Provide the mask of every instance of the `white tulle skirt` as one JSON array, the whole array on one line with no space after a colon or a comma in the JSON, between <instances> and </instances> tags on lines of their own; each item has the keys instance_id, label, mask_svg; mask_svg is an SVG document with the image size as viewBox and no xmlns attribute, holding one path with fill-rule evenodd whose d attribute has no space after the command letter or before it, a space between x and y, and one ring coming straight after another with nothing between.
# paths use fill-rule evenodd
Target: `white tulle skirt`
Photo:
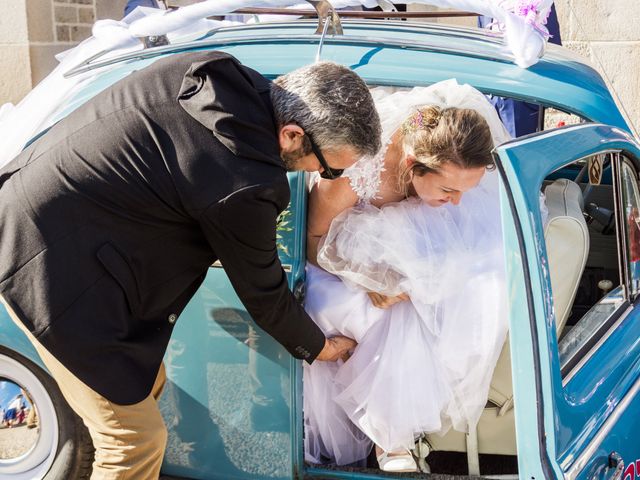
<instances>
[{"instance_id":1,"label":"white tulle skirt","mask_svg":"<svg viewBox=\"0 0 640 480\"><path fill-rule=\"evenodd\" d=\"M496 177L494 173L488 173L480 186L465 194L459 207L451 205L435 208L412 199L380 208L368 206L351 209L335 219L319 253L319 261L327 271L311 266L307 270L308 291L306 309L327 335L341 334L354 339L359 343L348 362L318 362L304 366L304 400L306 460L316 463L352 464L365 459L374 443L388 451L413 447L415 438L422 433L446 433L451 427L464 432L475 426L486 403L491 376L506 336L507 328L504 265ZM383 310L371 305L366 289L389 294L408 293L411 299Z\"/></svg>"}]
</instances>

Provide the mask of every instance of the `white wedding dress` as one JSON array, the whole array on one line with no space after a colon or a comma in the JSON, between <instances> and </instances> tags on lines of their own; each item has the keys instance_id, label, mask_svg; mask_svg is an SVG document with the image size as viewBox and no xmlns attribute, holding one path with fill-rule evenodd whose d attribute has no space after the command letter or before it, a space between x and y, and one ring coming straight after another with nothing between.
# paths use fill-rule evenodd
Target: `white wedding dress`
<instances>
[{"instance_id":1,"label":"white wedding dress","mask_svg":"<svg viewBox=\"0 0 640 480\"><path fill-rule=\"evenodd\" d=\"M365 460L375 443L387 451L413 448L416 437L422 433L445 434L451 427L464 433L475 426L485 405L492 373L507 333L506 293L497 172L486 172L479 186L464 194L459 206L430 207L415 198L377 208L369 203L378 190L385 151L374 159L362 160L346 172L361 202L335 218L319 249L318 262L328 271L308 266L306 310L327 335L346 335L359 343L348 362L317 362L304 366L305 458L312 463L356 464ZM383 87L372 90L383 125L383 141L387 145L392 134L417 107L430 104L475 109L488 120L496 146L509 138L492 105L476 89L450 80L427 87L393 93ZM384 310L372 306L366 290L396 295L405 291L412 298Z\"/></svg>"}]
</instances>

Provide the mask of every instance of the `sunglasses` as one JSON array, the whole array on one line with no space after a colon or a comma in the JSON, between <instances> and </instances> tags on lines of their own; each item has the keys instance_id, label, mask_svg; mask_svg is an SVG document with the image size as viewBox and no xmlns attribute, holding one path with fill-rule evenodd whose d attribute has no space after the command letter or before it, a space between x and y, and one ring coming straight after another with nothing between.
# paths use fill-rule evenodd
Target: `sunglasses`
<instances>
[{"instance_id":1,"label":"sunglasses","mask_svg":"<svg viewBox=\"0 0 640 480\"><path fill-rule=\"evenodd\" d=\"M338 178L344 173L344 169L335 169L330 167L321 152L319 148L315 142L310 134L306 133L311 145L312 150L314 154L317 158L323 170L320 174L321 178L330 180Z\"/></svg>"}]
</instances>

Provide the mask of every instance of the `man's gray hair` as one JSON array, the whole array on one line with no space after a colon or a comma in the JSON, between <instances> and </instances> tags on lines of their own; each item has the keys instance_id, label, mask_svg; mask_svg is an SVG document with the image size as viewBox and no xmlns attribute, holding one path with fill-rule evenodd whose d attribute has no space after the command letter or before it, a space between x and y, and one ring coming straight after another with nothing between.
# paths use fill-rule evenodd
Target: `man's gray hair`
<instances>
[{"instance_id":1,"label":"man's gray hair","mask_svg":"<svg viewBox=\"0 0 640 480\"><path fill-rule=\"evenodd\" d=\"M334 150L347 146L354 148L360 155L374 155L381 147L381 129L380 120L371 95L364 81L356 74L348 68L332 62L324 61L300 68L277 78L272 85L271 96L277 122L279 127L293 123L302 128L316 143L320 149ZM309 153L312 147L305 137L305 153Z\"/></svg>"}]
</instances>

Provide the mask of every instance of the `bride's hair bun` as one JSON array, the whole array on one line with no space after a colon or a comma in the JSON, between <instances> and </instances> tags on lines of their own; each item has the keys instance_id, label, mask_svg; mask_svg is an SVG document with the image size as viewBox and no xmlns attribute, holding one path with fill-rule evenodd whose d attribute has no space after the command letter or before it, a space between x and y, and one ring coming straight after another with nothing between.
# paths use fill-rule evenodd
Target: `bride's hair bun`
<instances>
[{"instance_id":1,"label":"bride's hair bun","mask_svg":"<svg viewBox=\"0 0 640 480\"><path fill-rule=\"evenodd\" d=\"M415 156L415 162L400 172L400 186L404 192L410 174L421 176L431 172L436 172L445 163L450 162L462 168L474 168L485 167L489 169L494 168L492 153L494 145L489 125L482 115L475 110L452 107L441 107L433 105L420 107L404 121L401 127L402 144L405 155Z\"/></svg>"},{"instance_id":2,"label":"bride's hair bun","mask_svg":"<svg viewBox=\"0 0 640 480\"><path fill-rule=\"evenodd\" d=\"M404 135L414 133L418 131L431 129L437 126L441 119L442 111L439 107L435 106L420 107L415 113L405 120L401 128Z\"/></svg>"}]
</instances>

